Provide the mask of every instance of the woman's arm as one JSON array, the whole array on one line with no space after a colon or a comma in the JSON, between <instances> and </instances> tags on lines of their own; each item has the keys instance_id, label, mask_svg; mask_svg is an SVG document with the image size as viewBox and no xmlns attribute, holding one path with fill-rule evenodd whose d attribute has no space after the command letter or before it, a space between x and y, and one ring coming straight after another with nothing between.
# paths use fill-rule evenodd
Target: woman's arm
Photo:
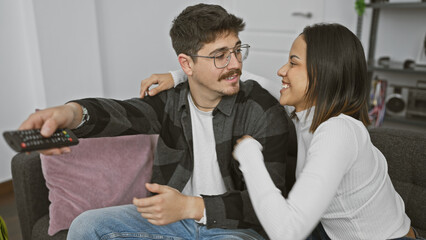
<instances>
[{"instance_id":1,"label":"woman's arm","mask_svg":"<svg viewBox=\"0 0 426 240\"><path fill-rule=\"evenodd\" d=\"M302 239L307 237L318 223L334 198L339 185L351 162L356 158L357 148L356 137L350 137L355 135L345 123L338 121L337 125L331 124L318 128L313 137L311 144L308 149L306 163L287 199L283 198L280 191L274 185L263 163L261 148L255 139L246 139L236 146L234 153L235 158L240 162L240 168L243 173L254 208L261 223L268 235L272 239Z\"/></svg>"},{"instance_id":2,"label":"woman's arm","mask_svg":"<svg viewBox=\"0 0 426 240\"><path fill-rule=\"evenodd\" d=\"M168 72L170 73L157 74L153 74L149 77L141 81L140 88L140 98L144 98L146 95L153 96L161 92L169 89L178 85L183 82L187 81L187 77L183 70L178 70ZM252 79L260 83L262 85L269 81L264 78L249 72L243 71L241 76L241 80L244 81L250 79Z\"/></svg>"}]
</instances>

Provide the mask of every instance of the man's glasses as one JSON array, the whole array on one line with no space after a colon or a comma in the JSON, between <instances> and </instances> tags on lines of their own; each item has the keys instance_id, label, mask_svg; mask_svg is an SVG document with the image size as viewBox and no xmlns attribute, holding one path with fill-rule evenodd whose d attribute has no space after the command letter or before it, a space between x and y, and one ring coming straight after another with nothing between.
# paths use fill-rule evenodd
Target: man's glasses
<instances>
[{"instance_id":1,"label":"man's glasses","mask_svg":"<svg viewBox=\"0 0 426 240\"><path fill-rule=\"evenodd\" d=\"M236 58L240 63L246 59L248 55L250 46L251 45L245 44L241 45L237 45L232 49L226 49L217 52L212 56L211 56L189 55L192 57L200 57L205 58L214 59L214 63L215 67L221 69L226 67L229 63L231 58L231 55L233 52Z\"/></svg>"}]
</instances>

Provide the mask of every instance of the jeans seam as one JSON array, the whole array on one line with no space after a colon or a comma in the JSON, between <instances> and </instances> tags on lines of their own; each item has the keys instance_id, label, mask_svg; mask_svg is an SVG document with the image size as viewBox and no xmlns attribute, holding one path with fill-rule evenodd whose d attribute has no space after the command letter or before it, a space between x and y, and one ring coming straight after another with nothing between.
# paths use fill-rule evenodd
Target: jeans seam
<instances>
[{"instance_id":1,"label":"jeans seam","mask_svg":"<svg viewBox=\"0 0 426 240\"><path fill-rule=\"evenodd\" d=\"M159 234L155 234L143 232L113 232L102 236L101 239L102 240L114 239L119 238L139 238L152 239L171 240L185 240L184 238L172 236L167 236Z\"/></svg>"}]
</instances>

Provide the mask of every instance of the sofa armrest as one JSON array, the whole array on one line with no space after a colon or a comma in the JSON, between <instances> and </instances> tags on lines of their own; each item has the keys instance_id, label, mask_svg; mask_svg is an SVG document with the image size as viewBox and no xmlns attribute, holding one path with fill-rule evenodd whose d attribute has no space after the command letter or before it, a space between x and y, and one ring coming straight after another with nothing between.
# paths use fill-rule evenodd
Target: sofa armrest
<instances>
[{"instance_id":1,"label":"sofa armrest","mask_svg":"<svg viewBox=\"0 0 426 240\"><path fill-rule=\"evenodd\" d=\"M23 239L31 239L32 231L34 225L38 219L47 214L48 214L49 210L48 189L47 189L41 167L41 163L39 153L35 152L29 154L21 153L14 156L11 163L13 184L14 185L15 197L21 228Z\"/></svg>"}]
</instances>

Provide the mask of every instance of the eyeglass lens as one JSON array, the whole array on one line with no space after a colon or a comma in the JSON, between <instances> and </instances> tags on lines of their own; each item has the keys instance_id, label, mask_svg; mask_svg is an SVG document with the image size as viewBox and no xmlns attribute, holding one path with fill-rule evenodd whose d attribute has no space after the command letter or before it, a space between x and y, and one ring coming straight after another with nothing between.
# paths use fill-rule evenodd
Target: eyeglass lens
<instances>
[{"instance_id":1,"label":"eyeglass lens","mask_svg":"<svg viewBox=\"0 0 426 240\"><path fill-rule=\"evenodd\" d=\"M246 58L248 54L248 47L246 46L238 46L231 51L231 50L226 50L216 53L214 57L215 66L218 68L222 68L226 67L229 63L231 58L231 54L234 54L236 58L239 62L241 62L246 59Z\"/></svg>"}]
</instances>

